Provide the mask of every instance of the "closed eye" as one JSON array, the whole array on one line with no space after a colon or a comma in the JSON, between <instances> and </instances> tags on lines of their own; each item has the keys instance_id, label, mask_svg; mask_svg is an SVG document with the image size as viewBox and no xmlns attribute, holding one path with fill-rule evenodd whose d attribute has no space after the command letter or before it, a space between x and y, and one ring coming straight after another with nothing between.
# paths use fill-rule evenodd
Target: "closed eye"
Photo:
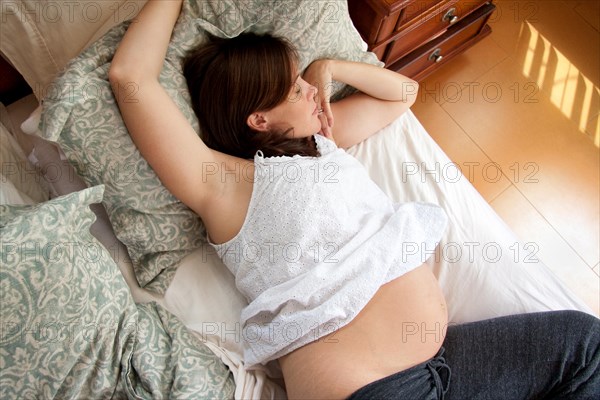
<instances>
[{"instance_id":1,"label":"closed eye","mask_svg":"<svg viewBox=\"0 0 600 400\"><path fill-rule=\"evenodd\" d=\"M292 89L289 96L288 97L289 101L294 102L299 100L301 96L302 92L302 88L299 82L297 80L293 85Z\"/></svg>"}]
</instances>

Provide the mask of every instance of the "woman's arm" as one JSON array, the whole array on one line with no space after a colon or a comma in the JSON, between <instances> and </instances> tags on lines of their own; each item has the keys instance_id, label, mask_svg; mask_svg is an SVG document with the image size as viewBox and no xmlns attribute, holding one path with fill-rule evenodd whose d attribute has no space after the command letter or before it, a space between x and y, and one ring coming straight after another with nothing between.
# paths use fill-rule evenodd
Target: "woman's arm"
<instances>
[{"instance_id":1,"label":"woman's arm","mask_svg":"<svg viewBox=\"0 0 600 400\"><path fill-rule=\"evenodd\" d=\"M122 74L126 74L130 78L135 77L148 79L157 78L162 70L163 63L174 26L181 10L182 0L149 0L137 16L131 23L118 48L113 58L110 73L114 77L118 77Z\"/></svg>"},{"instance_id":2,"label":"woman's arm","mask_svg":"<svg viewBox=\"0 0 600 400\"><path fill-rule=\"evenodd\" d=\"M369 64L337 60L317 60L311 64L303 76L309 83L318 85L320 101L327 120L322 122L327 123L339 147L347 148L362 141L393 121L400 115L410 108L416 99L418 91L418 84L413 80L395 72ZM332 80L340 81L356 88L361 92L347 97L336 103L330 104L328 89Z\"/></svg>"},{"instance_id":3,"label":"woman's arm","mask_svg":"<svg viewBox=\"0 0 600 400\"><path fill-rule=\"evenodd\" d=\"M163 183L174 195L201 216L208 194L217 192L211 186L217 185L216 178L212 180L202 176L202 166L206 163L214 163L215 153L205 145L158 81L173 29L181 9L181 0L149 0L128 29L114 56L109 73L109 78L124 121L132 138L142 155L149 163Z\"/></svg>"}]
</instances>

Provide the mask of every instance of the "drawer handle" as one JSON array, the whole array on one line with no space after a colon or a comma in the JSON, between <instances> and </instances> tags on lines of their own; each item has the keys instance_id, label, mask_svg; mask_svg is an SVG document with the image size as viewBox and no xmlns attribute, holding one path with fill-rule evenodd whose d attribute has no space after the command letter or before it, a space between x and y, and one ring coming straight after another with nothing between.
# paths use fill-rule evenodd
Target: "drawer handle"
<instances>
[{"instance_id":1,"label":"drawer handle","mask_svg":"<svg viewBox=\"0 0 600 400\"><path fill-rule=\"evenodd\" d=\"M435 63L439 63L443 58L444 57L440 54L441 52L441 48L437 48L429 55L428 59L434 61Z\"/></svg>"},{"instance_id":2,"label":"drawer handle","mask_svg":"<svg viewBox=\"0 0 600 400\"><path fill-rule=\"evenodd\" d=\"M450 8L445 14L442 19L444 21L448 21L450 25L451 25L457 22L459 18L456 14L455 16L454 14L456 11L456 9L454 8Z\"/></svg>"}]
</instances>

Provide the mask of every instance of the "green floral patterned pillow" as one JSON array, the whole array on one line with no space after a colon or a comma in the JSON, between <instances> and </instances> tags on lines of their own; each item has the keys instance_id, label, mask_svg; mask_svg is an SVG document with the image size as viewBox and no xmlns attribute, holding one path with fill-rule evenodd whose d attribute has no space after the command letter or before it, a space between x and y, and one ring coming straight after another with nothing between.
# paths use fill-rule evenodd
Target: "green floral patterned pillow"
<instances>
[{"instance_id":1,"label":"green floral patterned pillow","mask_svg":"<svg viewBox=\"0 0 600 400\"><path fill-rule=\"evenodd\" d=\"M47 139L59 142L71 162L89 186L102 184L106 186L104 203L117 236L126 246L133 262L137 278L141 285L163 292L170 282L179 261L192 250L200 246L205 236L202 224L198 217L169 193L140 154L128 135L107 79L107 74L113 54L127 27L127 22L114 28L73 60L44 96L41 129ZM345 1L241 1L219 0L215 1L186 1L174 31L160 77L160 81L194 128L198 130L197 120L192 110L185 80L181 72L181 57L193 46L206 38L206 30L215 35L233 36L243 31L270 32L288 38L298 47L302 69L315 59L328 57L367 62L382 65L372 53L364 51L363 42L351 23ZM135 98L134 86L118 95ZM333 91L340 97L347 93L339 84Z\"/></svg>"},{"instance_id":2,"label":"green floral patterned pillow","mask_svg":"<svg viewBox=\"0 0 600 400\"><path fill-rule=\"evenodd\" d=\"M324 58L339 59L362 62L383 66L374 54L366 51L367 47L351 21L346 0L309 1L301 0L268 1L252 0L218 0L216 1L192 1L191 6L203 17L197 21L199 26L213 35L220 37L233 37L247 31L259 33L269 32L289 39L295 46L299 52L300 69L304 70L313 60ZM339 99L350 93L353 89L336 82L332 92L332 99Z\"/></svg>"},{"instance_id":3,"label":"green floral patterned pillow","mask_svg":"<svg viewBox=\"0 0 600 400\"><path fill-rule=\"evenodd\" d=\"M197 21L197 25L213 35L221 37L234 37L245 31L260 32L270 32L290 39L299 50L303 69L313 60L321 58L335 58L359 61L381 65L373 53L365 51L366 47L350 18L346 0L309 1L299 0L267 1L253 0L219 0L215 1L191 1L189 6L192 13L202 17Z\"/></svg>"},{"instance_id":4,"label":"green floral patterned pillow","mask_svg":"<svg viewBox=\"0 0 600 400\"><path fill-rule=\"evenodd\" d=\"M98 186L32 206L0 205L0 399L49 399L134 398L153 399L168 398L221 399L233 397L234 381L227 367L204 345L193 336L176 317L154 304L140 305L136 307L118 267L106 249L88 231L95 218L88 205L102 201L103 187Z\"/></svg>"},{"instance_id":5,"label":"green floral patterned pillow","mask_svg":"<svg viewBox=\"0 0 600 400\"><path fill-rule=\"evenodd\" d=\"M41 125L42 134L47 139L58 142L77 172L89 186L104 184L106 188L103 202L117 237L125 245L134 264L135 273L140 284L163 293L174 274L177 263L186 255L201 244L204 236L203 226L197 216L174 197L163 185L132 142L122 119L107 78L107 74L113 54L127 27L127 22L115 27L71 62L63 74L56 79L50 92L44 97ZM185 81L180 72L178 48L169 53L175 58L166 60L160 79L165 88L192 124L197 128L197 123L191 107ZM197 39L193 29L182 29L173 43L193 42ZM134 92L121 94L125 96L135 96ZM180 25L191 22L183 19Z\"/></svg>"},{"instance_id":6,"label":"green floral patterned pillow","mask_svg":"<svg viewBox=\"0 0 600 400\"><path fill-rule=\"evenodd\" d=\"M98 398L110 397L121 384L123 364L127 362L133 351L137 318L136 307L118 268L106 250L88 231L96 217L88 206L101 201L103 188L96 187L31 206L0 206L0 288L0 319L2 328L0 339L0 399Z\"/></svg>"},{"instance_id":7,"label":"green floral patterned pillow","mask_svg":"<svg viewBox=\"0 0 600 400\"><path fill-rule=\"evenodd\" d=\"M234 379L227 367L173 315L156 304L138 304L139 316L137 341L131 361L132 367L128 376L127 385L129 398L152 399L233 399L235 390Z\"/></svg>"}]
</instances>

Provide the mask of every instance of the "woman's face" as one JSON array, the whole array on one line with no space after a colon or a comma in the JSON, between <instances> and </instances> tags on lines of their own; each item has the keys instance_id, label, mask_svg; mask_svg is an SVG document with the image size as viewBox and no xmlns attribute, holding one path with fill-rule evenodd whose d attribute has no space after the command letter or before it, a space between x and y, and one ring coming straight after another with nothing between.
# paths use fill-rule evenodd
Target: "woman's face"
<instances>
[{"instance_id":1,"label":"woman's face","mask_svg":"<svg viewBox=\"0 0 600 400\"><path fill-rule=\"evenodd\" d=\"M293 128L286 135L291 138L299 138L311 136L317 133L321 130L321 122L319 118L319 107L316 101L317 88L311 85L307 82L299 75L297 75L294 83L286 101L285 101L269 111L264 112L264 116L268 124L270 129L283 132Z\"/></svg>"}]
</instances>

